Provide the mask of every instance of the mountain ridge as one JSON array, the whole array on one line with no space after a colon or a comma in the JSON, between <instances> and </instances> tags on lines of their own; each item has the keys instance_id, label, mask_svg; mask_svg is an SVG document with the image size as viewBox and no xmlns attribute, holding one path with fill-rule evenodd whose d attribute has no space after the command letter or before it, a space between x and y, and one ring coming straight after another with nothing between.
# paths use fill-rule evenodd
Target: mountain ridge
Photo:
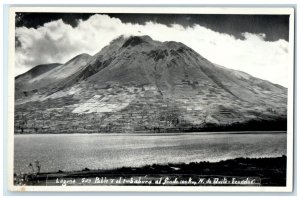
<instances>
[{"instance_id":1,"label":"mountain ridge","mask_svg":"<svg viewBox=\"0 0 300 200\"><path fill-rule=\"evenodd\" d=\"M287 89L276 84L256 78L244 72L229 69L212 63L184 44L172 41L162 42L153 40L148 36L120 36L112 41L93 56L86 55L79 65L75 65L74 58L59 67L49 71L44 74L51 74L55 77L60 77L61 66L68 66L64 69L76 69L64 76L59 80L45 86L41 85L47 79L39 77L41 87L28 94L28 91L22 91L16 94L17 113L22 114L20 110L33 115L37 110L31 106L28 110L24 107L35 103L46 113L51 114L58 112L62 112L52 119L53 128L46 128L45 132L55 129L72 132L130 132L143 131L150 132L172 130L186 130L190 127L197 127L197 130L203 130L212 124L216 127L224 126L228 127L240 123L247 123L251 121L268 121L286 119ZM69 124L59 121L64 116L70 116L69 121L75 121ZM76 124L78 116L84 116L88 118L81 123ZM41 121L50 121L47 117ZM33 122L37 117L30 117Z\"/></svg>"}]
</instances>

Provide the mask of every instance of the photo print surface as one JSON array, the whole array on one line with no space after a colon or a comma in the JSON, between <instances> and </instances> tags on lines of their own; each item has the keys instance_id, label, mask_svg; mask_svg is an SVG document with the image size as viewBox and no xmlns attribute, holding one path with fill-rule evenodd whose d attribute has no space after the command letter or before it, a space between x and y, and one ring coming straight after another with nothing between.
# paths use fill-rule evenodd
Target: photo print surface
<instances>
[{"instance_id":1,"label":"photo print surface","mask_svg":"<svg viewBox=\"0 0 300 200\"><path fill-rule=\"evenodd\" d=\"M291 62L291 17L289 13L275 14L196 13L192 12L174 13L144 12L136 8L135 13L104 10L100 12L90 12L86 7L86 12L42 12L14 11L14 41L13 80L14 84L13 140L13 187L38 188L42 190L58 190L63 186L80 190L99 190L132 186L133 190L143 189L145 185L160 190L176 188L205 191L214 188L217 192L221 188L259 191L260 188L287 188L289 161L288 146L293 130L288 128L288 122L293 120L289 115L289 93L292 89Z\"/></svg>"}]
</instances>

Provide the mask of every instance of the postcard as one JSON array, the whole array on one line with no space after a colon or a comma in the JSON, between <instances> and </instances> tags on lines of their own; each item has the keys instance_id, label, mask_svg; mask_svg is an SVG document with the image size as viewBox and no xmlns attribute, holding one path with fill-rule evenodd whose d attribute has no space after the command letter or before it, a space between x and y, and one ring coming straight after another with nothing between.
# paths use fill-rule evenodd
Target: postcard
<instances>
[{"instance_id":1,"label":"postcard","mask_svg":"<svg viewBox=\"0 0 300 200\"><path fill-rule=\"evenodd\" d=\"M9 145L9 187L11 191L118 191L235 192L291 192L293 188L294 54L294 8L204 7L31 7L11 6L9 13L9 97L8 129Z\"/></svg>"}]
</instances>

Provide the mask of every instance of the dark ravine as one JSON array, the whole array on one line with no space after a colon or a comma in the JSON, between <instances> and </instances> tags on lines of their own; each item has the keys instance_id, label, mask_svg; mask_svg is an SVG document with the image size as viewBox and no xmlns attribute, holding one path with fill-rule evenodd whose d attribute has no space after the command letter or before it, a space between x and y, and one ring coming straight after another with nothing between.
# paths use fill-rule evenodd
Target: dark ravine
<instances>
[{"instance_id":1,"label":"dark ravine","mask_svg":"<svg viewBox=\"0 0 300 200\"><path fill-rule=\"evenodd\" d=\"M80 54L64 64L44 65L43 70L38 66L15 78L15 133L90 133L113 132L121 133L130 132L178 132L201 131L262 130L286 130L287 110L287 88L251 76L243 72L229 69L212 63L184 44L172 41L166 42L153 41L149 36L136 36L128 37L121 36L92 56L85 54ZM34 71L39 72L31 76Z\"/></svg>"}]
</instances>

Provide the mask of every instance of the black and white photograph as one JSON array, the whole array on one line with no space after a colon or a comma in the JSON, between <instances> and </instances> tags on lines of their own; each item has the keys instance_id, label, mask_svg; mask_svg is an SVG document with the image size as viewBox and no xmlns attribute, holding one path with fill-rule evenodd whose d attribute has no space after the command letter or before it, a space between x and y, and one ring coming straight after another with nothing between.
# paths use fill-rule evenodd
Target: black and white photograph
<instances>
[{"instance_id":1,"label":"black and white photograph","mask_svg":"<svg viewBox=\"0 0 300 200\"><path fill-rule=\"evenodd\" d=\"M209 191L231 191L235 192L254 191L291 192L293 179L293 145L294 35L294 10L290 8L193 8L85 7L30 8L12 7L10 11L10 55L9 59L10 87L10 122L9 126L10 150L9 182L11 191Z\"/></svg>"}]
</instances>

